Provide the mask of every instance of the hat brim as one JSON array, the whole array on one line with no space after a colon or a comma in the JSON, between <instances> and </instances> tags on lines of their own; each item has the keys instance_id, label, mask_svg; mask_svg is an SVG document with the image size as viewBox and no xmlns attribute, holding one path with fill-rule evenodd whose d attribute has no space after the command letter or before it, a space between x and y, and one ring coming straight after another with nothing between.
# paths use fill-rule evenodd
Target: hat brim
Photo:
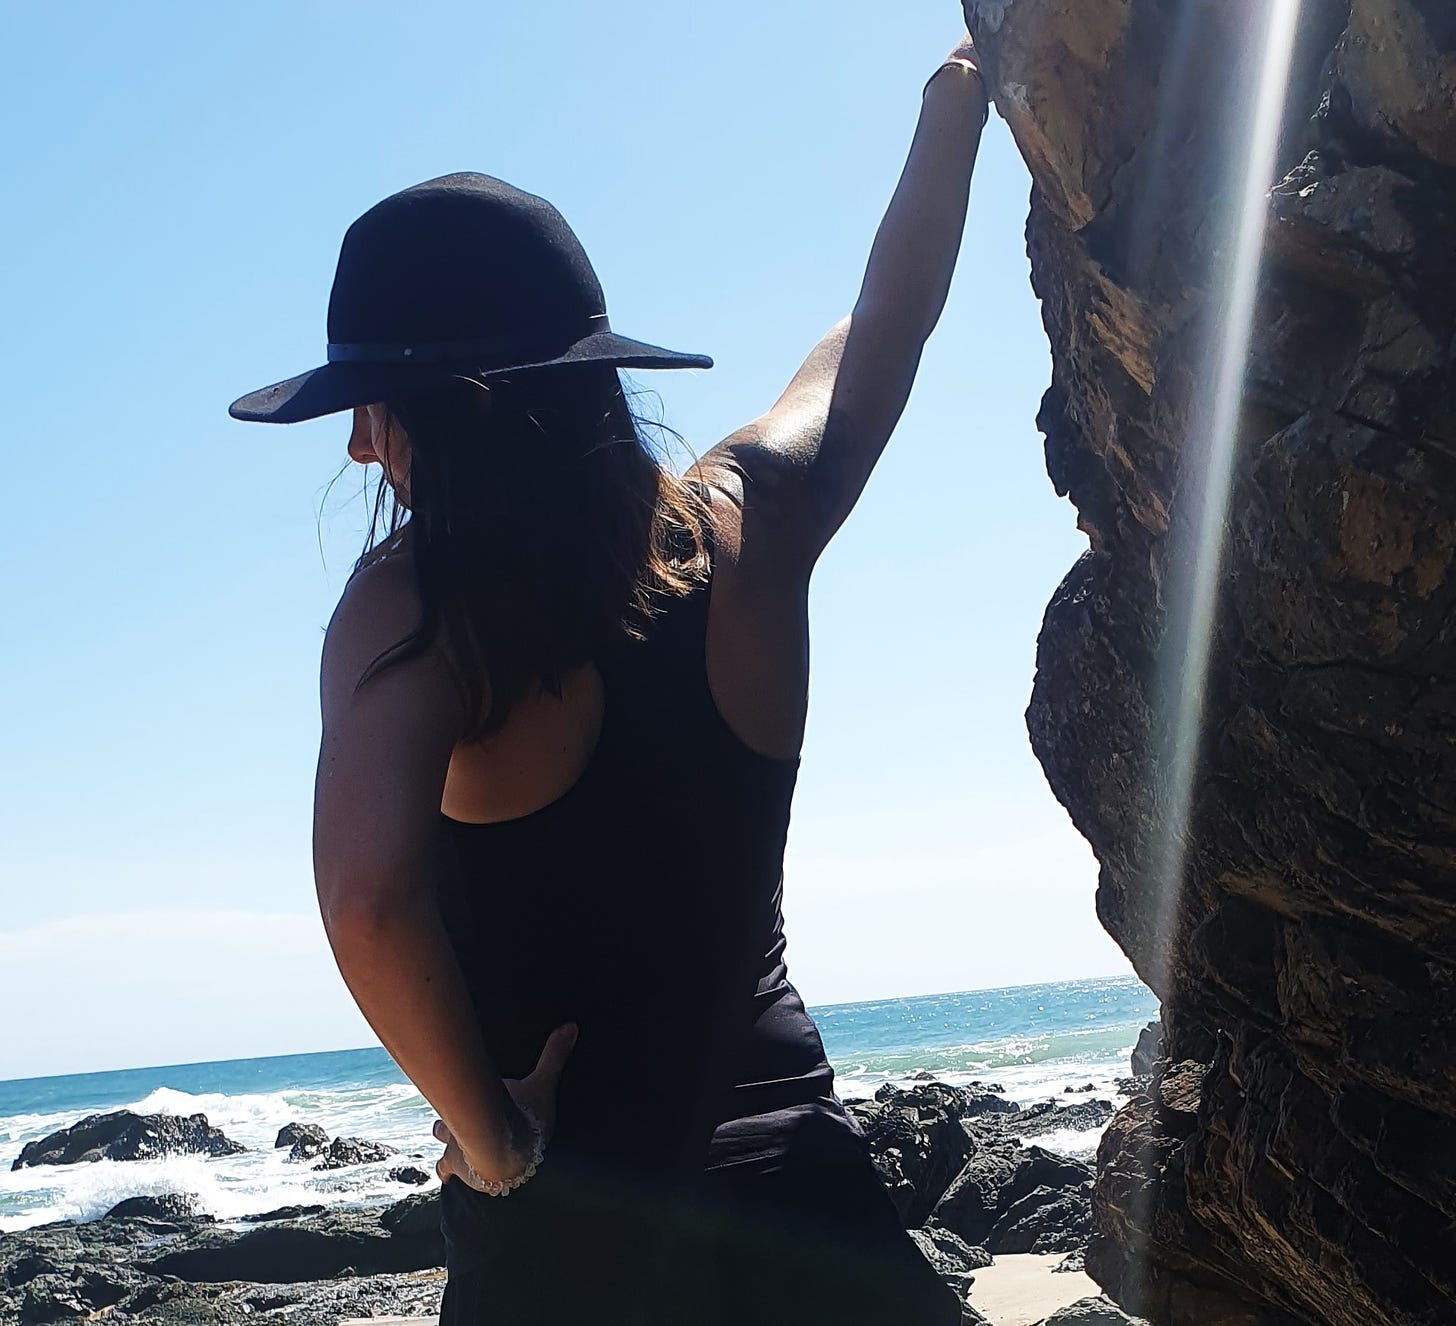
<instances>
[{"instance_id":1,"label":"hat brim","mask_svg":"<svg viewBox=\"0 0 1456 1326\"><path fill-rule=\"evenodd\" d=\"M610 364L622 368L659 369L712 368L713 362L709 356L676 352L603 330L585 337L554 358L506 365L484 366L469 362L424 364L345 361L330 363L241 397L228 408L235 420L291 424L382 401L390 396L421 389L460 374L483 380L527 371L587 364Z\"/></svg>"}]
</instances>

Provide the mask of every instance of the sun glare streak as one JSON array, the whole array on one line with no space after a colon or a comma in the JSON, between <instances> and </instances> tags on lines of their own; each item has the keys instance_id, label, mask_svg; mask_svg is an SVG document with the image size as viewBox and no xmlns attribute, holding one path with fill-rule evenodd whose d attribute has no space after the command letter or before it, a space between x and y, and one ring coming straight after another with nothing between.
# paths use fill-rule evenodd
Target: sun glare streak
<instances>
[{"instance_id":1,"label":"sun glare streak","mask_svg":"<svg viewBox=\"0 0 1456 1326\"><path fill-rule=\"evenodd\" d=\"M1169 731L1166 814L1154 860L1158 890L1159 962L1166 965L1186 868L1186 843L1201 745L1205 702L1248 357L1251 344L1268 209L1300 13L1300 0L1268 0L1266 25L1256 48L1261 62L1238 196L1238 208L1226 252L1224 312L1209 371L1210 395L1197 417L1207 423L1194 456L1201 464L1189 489L1196 497L1183 580L1185 629L1181 639L1171 636L1164 642L1165 666L1174 665L1173 718Z\"/></svg>"},{"instance_id":2,"label":"sun glare streak","mask_svg":"<svg viewBox=\"0 0 1456 1326\"><path fill-rule=\"evenodd\" d=\"M1151 855L1156 953L1150 981L1160 993L1169 991L1169 960L1178 923L1187 865L1187 840L1203 733L1206 698L1240 422L1268 214L1268 195L1273 182L1301 9L1300 0L1267 0L1267 6L1250 6L1250 14L1263 13L1262 31L1250 34L1251 72L1257 71L1256 94L1244 141L1227 145L1243 171L1229 170L1237 189L1222 251L1227 257L1217 277L1224 301L1218 334L1210 339L1209 361L1202 380L1209 384L1190 431L1185 505L1179 516L1179 569L1173 588L1175 599L1159 662L1167 685L1163 691L1166 770L1164 813ZM1129 1214L1133 1239L1122 1300L1136 1310L1157 1311L1151 1290L1148 1242L1156 1205L1156 1167L1149 1162L1148 1179Z\"/></svg>"}]
</instances>

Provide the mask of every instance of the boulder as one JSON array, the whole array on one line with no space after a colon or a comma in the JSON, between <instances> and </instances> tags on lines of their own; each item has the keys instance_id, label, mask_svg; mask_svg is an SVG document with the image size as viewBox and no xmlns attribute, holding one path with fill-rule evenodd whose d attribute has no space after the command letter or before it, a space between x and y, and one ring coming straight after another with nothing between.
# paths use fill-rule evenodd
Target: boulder
<instances>
[{"instance_id":1,"label":"boulder","mask_svg":"<svg viewBox=\"0 0 1456 1326\"><path fill-rule=\"evenodd\" d=\"M1156 1020L1147 1024L1140 1033L1131 1055L1130 1065L1133 1078L1143 1078L1151 1076L1156 1061L1162 1057L1163 1030L1161 1020Z\"/></svg>"},{"instance_id":2,"label":"boulder","mask_svg":"<svg viewBox=\"0 0 1456 1326\"><path fill-rule=\"evenodd\" d=\"M1081 1161L1058 1155L1037 1146L1029 1146L1019 1154L1012 1175L998 1194L998 1206L1003 1212L1037 1189L1048 1189L1054 1192L1082 1189L1093 1180L1092 1168Z\"/></svg>"},{"instance_id":3,"label":"boulder","mask_svg":"<svg viewBox=\"0 0 1456 1326\"><path fill-rule=\"evenodd\" d=\"M397 1167L390 1170L388 1176L391 1181L417 1186L429 1183L431 1175L419 1167L407 1165Z\"/></svg>"},{"instance_id":4,"label":"boulder","mask_svg":"<svg viewBox=\"0 0 1456 1326\"><path fill-rule=\"evenodd\" d=\"M215 1218L202 1210L198 1198L189 1194L170 1193L162 1195L143 1195L126 1199L112 1207L102 1218L109 1219L143 1218L158 1221L175 1223L188 1220L210 1222Z\"/></svg>"},{"instance_id":5,"label":"boulder","mask_svg":"<svg viewBox=\"0 0 1456 1326\"><path fill-rule=\"evenodd\" d=\"M881 1088L875 1101L846 1106L867 1138L871 1157L906 1228L922 1225L966 1161L971 1144L958 1119L959 1100L955 1089L938 1084L922 1084L903 1092Z\"/></svg>"},{"instance_id":6,"label":"boulder","mask_svg":"<svg viewBox=\"0 0 1456 1326\"><path fill-rule=\"evenodd\" d=\"M932 1220L917 1230L909 1231L923 1249L935 1249L938 1256L944 1258L947 1264L953 1262L959 1270L972 1271L993 1265L992 1254L985 1247L969 1245L957 1235Z\"/></svg>"},{"instance_id":7,"label":"boulder","mask_svg":"<svg viewBox=\"0 0 1456 1326\"><path fill-rule=\"evenodd\" d=\"M961 1089L961 1114L963 1118L978 1118L987 1114L1007 1114L1019 1112L1020 1106L1001 1095L1003 1088L998 1085L986 1086L979 1083L972 1083Z\"/></svg>"},{"instance_id":8,"label":"boulder","mask_svg":"<svg viewBox=\"0 0 1456 1326\"><path fill-rule=\"evenodd\" d=\"M286 1147L290 1149L289 1159L295 1161L315 1158L329 1147L329 1137L322 1128L316 1125L291 1122L280 1129L274 1144L275 1149Z\"/></svg>"},{"instance_id":9,"label":"boulder","mask_svg":"<svg viewBox=\"0 0 1456 1326\"><path fill-rule=\"evenodd\" d=\"M1015 1175L1017 1163L1016 1152L1012 1146L998 1149L986 1147L976 1150L933 1208L933 1223L952 1231L969 1245L983 1245L1001 1212L1000 1193Z\"/></svg>"},{"instance_id":10,"label":"boulder","mask_svg":"<svg viewBox=\"0 0 1456 1326\"><path fill-rule=\"evenodd\" d=\"M1456 29L1450 4L1427 0L1321 0L1302 4L1274 153L1260 240L1250 348L1225 375L1242 388L1216 452L1209 433L1234 266L1237 175L1251 161L1250 129L1273 6L1150 0L967 0L995 97L1034 181L1026 241L1053 362L1039 418L1052 485L1073 503L1089 547L1051 599L1041 632L1027 728L1050 785L1099 859L1096 913L1164 1005L1164 1055L1102 1140L1088 1271L1126 1308L1160 1325L1383 1326L1456 1321L1456 733L1456 249ZM1155 1090L1161 1062L1199 1065L1169 1102ZM1178 718L1180 696L1199 697L1197 762ZM1223 484L1209 457L1227 457L1229 502L1204 518L1202 500ZM1193 622L1195 570L1214 573Z\"/></svg>"},{"instance_id":11,"label":"boulder","mask_svg":"<svg viewBox=\"0 0 1456 1326\"><path fill-rule=\"evenodd\" d=\"M336 1137L321 1154L319 1161L311 1167L315 1170L333 1170L385 1160L396 1153L393 1148L356 1137Z\"/></svg>"},{"instance_id":12,"label":"boulder","mask_svg":"<svg viewBox=\"0 0 1456 1326\"><path fill-rule=\"evenodd\" d=\"M439 1234L441 1219L441 1205L438 1191L427 1194L418 1194L402 1199L386 1208L379 1216L379 1225L393 1235L403 1238L429 1238Z\"/></svg>"},{"instance_id":13,"label":"boulder","mask_svg":"<svg viewBox=\"0 0 1456 1326\"><path fill-rule=\"evenodd\" d=\"M102 1160L127 1161L182 1154L197 1154L215 1157L242 1153L247 1149L225 1137L201 1112L187 1117L168 1115L138 1115L127 1110L87 1116L77 1123L26 1145L13 1163L12 1170L41 1165L58 1165L93 1162Z\"/></svg>"},{"instance_id":14,"label":"boulder","mask_svg":"<svg viewBox=\"0 0 1456 1326\"><path fill-rule=\"evenodd\" d=\"M1091 1212L1091 1181L1076 1189L1059 1189L1040 1187L1010 1204L990 1232L986 1246L993 1255L1024 1253L1044 1254L1084 1250L1092 1233Z\"/></svg>"},{"instance_id":15,"label":"boulder","mask_svg":"<svg viewBox=\"0 0 1456 1326\"><path fill-rule=\"evenodd\" d=\"M1060 1309L1045 1320L1040 1326L1145 1326L1141 1319L1131 1317L1104 1295L1086 1298Z\"/></svg>"},{"instance_id":16,"label":"boulder","mask_svg":"<svg viewBox=\"0 0 1456 1326\"><path fill-rule=\"evenodd\" d=\"M910 1236L939 1275L964 1302L974 1282L973 1270L991 1264L991 1258L984 1248L972 1248L949 1231L937 1226L909 1230Z\"/></svg>"}]
</instances>

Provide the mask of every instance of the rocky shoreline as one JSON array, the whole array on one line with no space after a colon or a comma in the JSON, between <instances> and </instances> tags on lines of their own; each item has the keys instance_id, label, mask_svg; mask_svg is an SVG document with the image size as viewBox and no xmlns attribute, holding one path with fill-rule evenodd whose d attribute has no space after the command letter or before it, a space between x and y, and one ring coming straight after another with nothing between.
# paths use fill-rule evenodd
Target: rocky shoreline
<instances>
[{"instance_id":1,"label":"rocky shoreline","mask_svg":"<svg viewBox=\"0 0 1456 1326\"><path fill-rule=\"evenodd\" d=\"M287 1320L290 1326L331 1326L348 1317L435 1315L445 1280L436 1191L431 1189L381 1207L294 1206L224 1223L207 1214L185 1193L130 1198L89 1223L60 1222L0 1235L0 1320L28 1324L104 1318L159 1326ZM1079 1270L1091 1232L1092 1167L1038 1145L1036 1138L1067 1129L1089 1132L1107 1125L1114 1103L1084 1096L1020 1107L988 1085L953 1086L926 1076L907 1088L883 1086L872 1100L845 1101L869 1140L872 1156L906 1227L934 1266L965 1300L977 1272L999 1256L1026 1252L1063 1254L1063 1267ZM146 1158L162 1153L233 1155L237 1146L200 1116L116 1114L92 1116L26 1147L12 1167ZM341 1168L384 1160L390 1151L362 1138L330 1138L316 1127L289 1124L276 1139L295 1161L316 1168ZM429 1181L420 1166L403 1164L390 1173L402 1185ZM985 1321L967 1302L964 1322Z\"/></svg>"}]
</instances>

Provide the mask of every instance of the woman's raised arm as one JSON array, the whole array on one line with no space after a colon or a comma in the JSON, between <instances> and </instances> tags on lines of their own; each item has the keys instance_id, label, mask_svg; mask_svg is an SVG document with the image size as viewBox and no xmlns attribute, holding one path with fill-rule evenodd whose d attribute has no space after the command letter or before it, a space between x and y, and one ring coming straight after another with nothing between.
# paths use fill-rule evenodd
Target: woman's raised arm
<instances>
[{"instance_id":1,"label":"woman's raised arm","mask_svg":"<svg viewBox=\"0 0 1456 1326\"><path fill-rule=\"evenodd\" d=\"M701 468L743 508L743 544L765 537L805 573L853 508L903 411L926 343L943 309L961 242L971 178L987 107L986 93L968 37L928 84L908 160L876 236L854 311L819 342L772 409L705 455Z\"/></svg>"}]
</instances>

